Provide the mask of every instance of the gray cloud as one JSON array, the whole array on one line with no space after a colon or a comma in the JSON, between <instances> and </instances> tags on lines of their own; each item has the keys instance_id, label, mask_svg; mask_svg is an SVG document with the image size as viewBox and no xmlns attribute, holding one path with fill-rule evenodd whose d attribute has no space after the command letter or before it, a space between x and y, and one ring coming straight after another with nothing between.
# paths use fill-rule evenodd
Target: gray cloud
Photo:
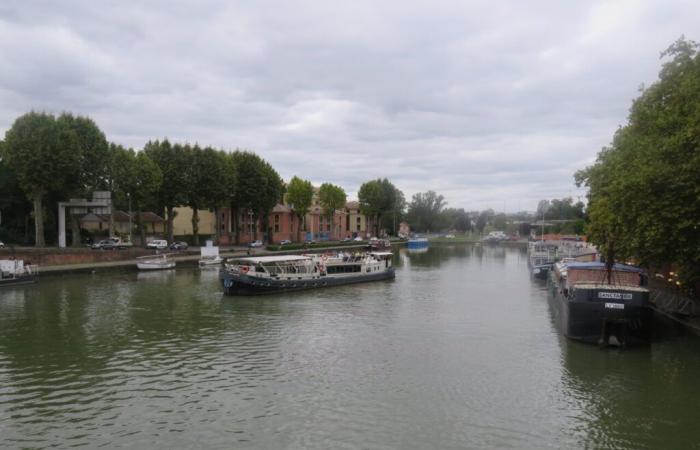
<instances>
[{"instance_id":1,"label":"gray cloud","mask_svg":"<svg viewBox=\"0 0 700 450\"><path fill-rule=\"evenodd\" d=\"M700 4L688 1L500 2L433 1L429 2L234 2L212 1L183 3L155 1L130 6L120 2L8 2L0 7L0 133L8 129L15 117L31 109L58 112L66 110L93 117L112 141L139 148L148 140L163 137L231 149L247 147L269 160L286 179L296 174L318 183L329 181L342 185L352 196L367 179L387 176L409 196L431 188L446 196L451 206L473 209L535 209L538 199L582 194L573 184L572 172L591 163L625 117L640 84L653 82L660 66L658 53L682 34L695 29L700 15Z\"/></svg>"}]
</instances>

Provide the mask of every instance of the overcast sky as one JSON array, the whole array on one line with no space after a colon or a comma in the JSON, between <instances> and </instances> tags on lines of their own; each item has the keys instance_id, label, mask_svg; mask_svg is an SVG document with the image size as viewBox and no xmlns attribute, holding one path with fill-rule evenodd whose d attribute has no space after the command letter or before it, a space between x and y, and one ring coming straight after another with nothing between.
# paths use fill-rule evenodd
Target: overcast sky
<instances>
[{"instance_id":1,"label":"overcast sky","mask_svg":"<svg viewBox=\"0 0 700 450\"><path fill-rule=\"evenodd\" d=\"M228 149L242 148L255 151L270 162L286 181L295 174L319 184L328 181L343 186L352 198L363 181L386 176L409 197L416 192L432 189L445 196L450 206L477 209L535 210L538 200L583 195L573 184L573 172L590 164L622 123L640 85L655 81L660 65L659 54L681 35L699 41L700 2L696 1L375 1L199 1L188 4L174 1L143 1L128 7L124 1L1 1L0 6L0 132L2 136L16 117L32 109L56 113L67 111L93 118L111 141L139 149L150 139L164 138Z\"/></svg>"}]
</instances>

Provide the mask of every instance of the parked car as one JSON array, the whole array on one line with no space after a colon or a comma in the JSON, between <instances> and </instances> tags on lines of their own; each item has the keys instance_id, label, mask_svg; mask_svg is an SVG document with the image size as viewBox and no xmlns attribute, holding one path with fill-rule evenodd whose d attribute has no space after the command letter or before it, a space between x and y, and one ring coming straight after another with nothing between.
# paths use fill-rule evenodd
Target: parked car
<instances>
[{"instance_id":1,"label":"parked car","mask_svg":"<svg viewBox=\"0 0 700 450\"><path fill-rule=\"evenodd\" d=\"M263 247L263 242L260 240L256 240L252 242L249 245L250 248L258 248Z\"/></svg>"},{"instance_id":2,"label":"parked car","mask_svg":"<svg viewBox=\"0 0 700 450\"><path fill-rule=\"evenodd\" d=\"M5 246L5 245L1 240L0 242L0 248L4 248Z\"/></svg>"},{"instance_id":3,"label":"parked car","mask_svg":"<svg viewBox=\"0 0 700 450\"><path fill-rule=\"evenodd\" d=\"M364 240L359 236L356 237L352 240L358 242L360 242Z\"/></svg>"},{"instance_id":4,"label":"parked car","mask_svg":"<svg viewBox=\"0 0 700 450\"><path fill-rule=\"evenodd\" d=\"M118 248L116 242L110 239L105 239L99 241L91 246L92 249L111 250L117 249Z\"/></svg>"},{"instance_id":5,"label":"parked car","mask_svg":"<svg viewBox=\"0 0 700 450\"><path fill-rule=\"evenodd\" d=\"M170 250L185 250L189 247L188 246L187 242L181 241L178 241L174 242L169 246Z\"/></svg>"},{"instance_id":6,"label":"parked car","mask_svg":"<svg viewBox=\"0 0 700 450\"><path fill-rule=\"evenodd\" d=\"M292 243L292 241L290 240L284 240L280 241L280 243L281 246L285 245L288 245Z\"/></svg>"},{"instance_id":7,"label":"parked car","mask_svg":"<svg viewBox=\"0 0 700 450\"><path fill-rule=\"evenodd\" d=\"M455 237L455 235L453 234L449 234L445 235L445 238L450 239L454 239Z\"/></svg>"},{"instance_id":8,"label":"parked car","mask_svg":"<svg viewBox=\"0 0 700 450\"><path fill-rule=\"evenodd\" d=\"M153 249L164 249L168 248L168 245L167 240L154 239L147 243L146 248Z\"/></svg>"},{"instance_id":9,"label":"parked car","mask_svg":"<svg viewBox=\"0 0 700 450\"><path fill-rule=\"evenodd\" d=\"M311 245L316 244L316 241L313 239L309 239L311 240L306 240L305 243L307 245Z\"/></svg>"}]
</instances>

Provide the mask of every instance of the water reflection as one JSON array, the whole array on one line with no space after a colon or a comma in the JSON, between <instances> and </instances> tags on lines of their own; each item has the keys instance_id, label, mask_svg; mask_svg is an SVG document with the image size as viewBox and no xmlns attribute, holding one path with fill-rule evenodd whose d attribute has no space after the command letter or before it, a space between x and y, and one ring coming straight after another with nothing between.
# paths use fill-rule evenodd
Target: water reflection
<instances>
[{"instance_id":1,"label":"water reflection","mask_svg":"<svg viewBox=\"0 0 700 450\"><path fill-rule=\"evenodd\" d=\"M700 346L688 337L669 337L643 350L606 351L565 341L553 326L544 288L531 282L523 254L515 249L461 245L440 245L421 255L399 251L396 280L261 297L239 298L223 296L216 271L182 268L162 273L117 273L44 278L34 287L0 291L0 447L130 446L135 448L230 447L283 448L595 448L694 448L696 407L692 400L700 394Z\"/></svg>"}]
</instances>

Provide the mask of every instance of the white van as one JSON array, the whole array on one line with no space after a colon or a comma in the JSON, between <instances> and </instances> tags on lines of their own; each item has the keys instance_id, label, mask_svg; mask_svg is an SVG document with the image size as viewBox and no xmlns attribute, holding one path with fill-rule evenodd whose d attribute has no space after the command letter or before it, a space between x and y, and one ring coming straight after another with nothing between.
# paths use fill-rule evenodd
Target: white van
<instances>
[{"instance_id":1,"label":"white van","mask_svg":"<svg viewBox=\"0 0 700 450\"><path fill-rule=\"evenodd\" d=\"M168 245L167 241L165 240L154 239L154 240L149 241L146 246L146 248L153 249L165 249L169 246Z\"/></svg>"}]
</instances>

